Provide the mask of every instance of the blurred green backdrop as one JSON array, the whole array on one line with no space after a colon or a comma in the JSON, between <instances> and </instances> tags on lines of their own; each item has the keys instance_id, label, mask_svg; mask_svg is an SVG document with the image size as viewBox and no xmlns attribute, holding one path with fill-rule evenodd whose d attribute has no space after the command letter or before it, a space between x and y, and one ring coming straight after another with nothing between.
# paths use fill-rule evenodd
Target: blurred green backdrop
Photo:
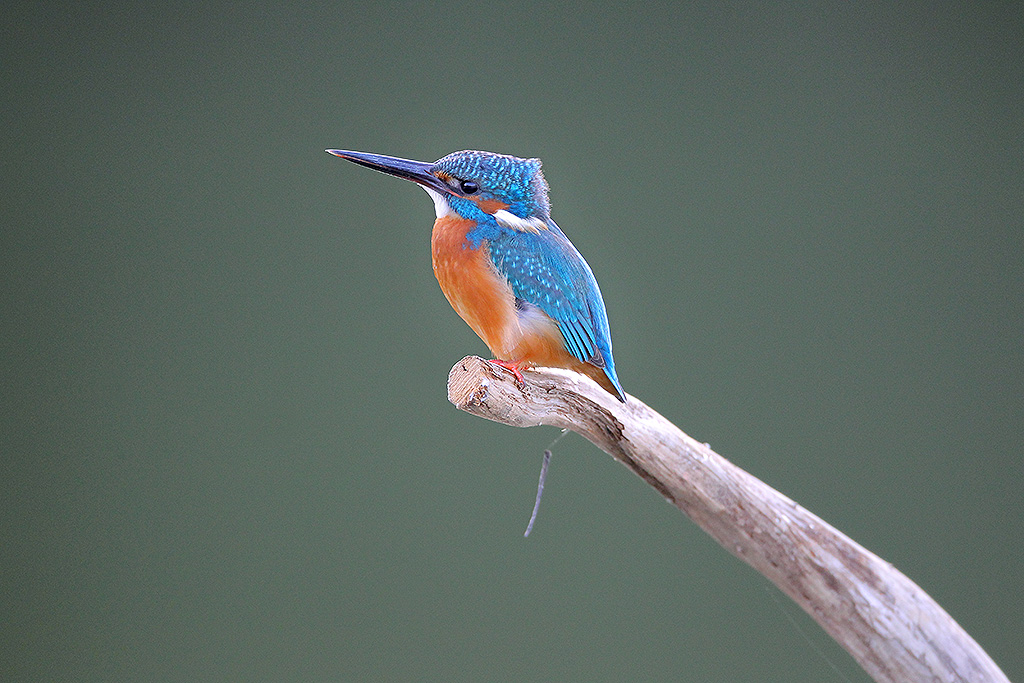
<instances>
[{"instance_id":1,"label":"blurred green backdrop","mask_svg":"<svg viewBox=\"0 0 1024 683\"><path fill-rule=\"evenodd\" d=\"M555 429L515 430L459 414L445 399L444 379L455 360L486 349L449 308L432 277L428 245L433 206L419 189L330 157L323 148L340 147L432 160L457 149L476 148L544 159L556 219L588 258L603 287L623 386L685 429L895 564L938 600L1011 676L1024 679L1022 429L1024 273L1024 12L1020 3L686 5L374 3L207 3L9 4L2 19L2 329L0 677L6 680L574 680L867 681L854 662L761 577L724 551L638 479L577 436L558 443L538 526L523 540L543 450Z\"/></svg>"}]
</instances>

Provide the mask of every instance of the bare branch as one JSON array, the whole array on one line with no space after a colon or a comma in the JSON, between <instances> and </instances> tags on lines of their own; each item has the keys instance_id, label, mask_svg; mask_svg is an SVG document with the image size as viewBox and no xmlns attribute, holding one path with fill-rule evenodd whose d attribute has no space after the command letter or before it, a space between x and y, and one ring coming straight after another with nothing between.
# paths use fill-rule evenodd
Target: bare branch
<instances>
[{"instance_id":1,"label":"bare branch","mask_svg":"<svg viewBox=\"0 0 1024 683\"><path fill-rule=\"evenodd\" d=\"M805 610L879 683L954 682L1009 682L1004 674L974 640L925 592L892 566L799 505L693 439L633 396L624 405L588 378L570 371L540 368L524 372L525 386L518 386L511 372L471 355L456 363L448 378L448 398L456 407L475 415L516 427L547 425L574 430L630 468L728 550L763 574Z\"/></svg>"}]
</instances>

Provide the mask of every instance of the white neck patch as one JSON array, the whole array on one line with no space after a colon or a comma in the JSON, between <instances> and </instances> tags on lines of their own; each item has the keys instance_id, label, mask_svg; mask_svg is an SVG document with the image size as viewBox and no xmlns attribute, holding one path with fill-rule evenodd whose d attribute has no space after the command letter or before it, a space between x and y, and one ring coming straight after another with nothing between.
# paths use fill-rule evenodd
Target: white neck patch
<instances>
[{"instance_id":1,"label":"white neck patch","mask_svg":"<svg viewBox=\"0 0 1024 683\"><path fill-rule=\"evenodd\" d=\"M509 229L537 234L542 230L547 230L546 222L537 217L521 218L504 209L500 209L492 214L498 224Z\"/></svg>"},{"instance_id":2,"label":"white neck patch","mask_svg":"<svg viewBox=\"0 0 1024 683\"><path fill-rule=\"evenodd\" d=\"M453 212L445 196L435 190L422 185L419 186L426 191L433 201L436 215L437 218L440 218L453 213Z\"/></svg>"}]
</instances>

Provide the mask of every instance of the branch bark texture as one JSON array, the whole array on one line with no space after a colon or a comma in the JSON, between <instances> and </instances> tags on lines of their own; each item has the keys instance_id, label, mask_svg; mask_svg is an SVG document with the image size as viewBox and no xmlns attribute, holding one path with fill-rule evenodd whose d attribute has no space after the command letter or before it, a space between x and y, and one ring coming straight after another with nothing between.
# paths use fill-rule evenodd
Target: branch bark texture
<instances>
[{"instance_id":1,"label":"branch bark texture","mask_svg":"<svg viewBox=\"0 0 1024 683\"><path fill-rule=\"evenodd\" d=\"M682 432L665 418L631 395L624 405L581 374L542 367L524 372L525 385L519 387L510 371L470 355L453 366L448 382L449 401L465 412L516 427L547 425L574 430L630 468L728 550L764 575L806 611L879 683L956 682L1005 682L1009 680L980 646L930 597L902 573L807 510Z\"/></svg>"}]
</instances>

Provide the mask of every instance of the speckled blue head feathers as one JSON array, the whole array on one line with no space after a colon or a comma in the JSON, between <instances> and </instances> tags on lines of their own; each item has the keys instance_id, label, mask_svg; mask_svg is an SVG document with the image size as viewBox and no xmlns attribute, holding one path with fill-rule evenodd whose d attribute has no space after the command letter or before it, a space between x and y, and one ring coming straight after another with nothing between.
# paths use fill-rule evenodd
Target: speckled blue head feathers
<instances>
[{"instance_id":1,"label":"speckled blue head feathers","mask_svg":"<svg viewBox=\"0 0 1024 683\"><path fill-rule=\"evenodd\" d=\"M550 206L548 198L548 186L541 170L541 160L534 158L528 159L482 151L467 150L452 153L435 162L431 170L433 174L445 180L468 181L477 184L478 192L509 205L509 211L522 218L536 217L546 220L550 215Z\"/></svg>"}]
</instances>

